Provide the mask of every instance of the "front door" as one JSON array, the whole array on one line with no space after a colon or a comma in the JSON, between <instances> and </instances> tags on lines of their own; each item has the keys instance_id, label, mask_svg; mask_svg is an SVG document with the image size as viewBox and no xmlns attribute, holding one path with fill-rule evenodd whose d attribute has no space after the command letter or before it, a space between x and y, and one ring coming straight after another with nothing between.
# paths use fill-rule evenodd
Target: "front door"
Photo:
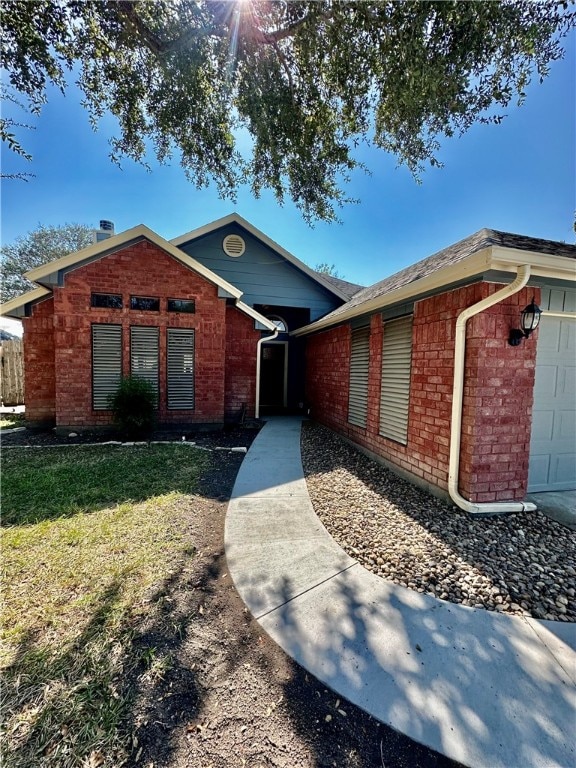
<instances>
[{"instance_id":1,"label":"front door","mask_svg":"<svg viewBox=\"0 0 576 768\"><path fill-rule=\"evenodd\" d=\"M280 410L287 407L287 359L288 341L262 343L260 374L260 406L269 410Z\"/></svg>"}]
</instances>

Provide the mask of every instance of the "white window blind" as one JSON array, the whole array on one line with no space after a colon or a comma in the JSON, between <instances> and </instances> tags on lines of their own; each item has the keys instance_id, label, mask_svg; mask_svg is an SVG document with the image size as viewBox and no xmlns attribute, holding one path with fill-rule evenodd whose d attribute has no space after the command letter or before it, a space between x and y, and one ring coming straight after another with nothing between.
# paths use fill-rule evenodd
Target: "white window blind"
<instances>
[{"instance_id":1,"label":"white window blind","mask_svg":"<svg viewBox=\"0 0 576 768\"><path fill-rule=\"evenodd\" d=\"M194 409L194 330L168 329L167 334L167 403L169 409Z\"/></svg>"},{"instance_id":2,"label":"white window blind","mask_svg":"<svg viewBox=\"0 0 576 768\"><path fill-rule=\"evenodd\" d=\"M122 329L121 325L103 324L92 324L92 397L94 410L110 410L109 397L115 393L121 380L122 372Z\"/></svg>"},{"instance_id":3,"label":"white window blind","mask_svg":"<svg viewBox=\"0 0 576 768\"><path fill-rule=\"evenodd\" d=\"M370 328L352 329L351 348L349 394L349 414L348 419L349 423L366 428L368 390L369 354Z\"/></svg>"},{"instance_id":4,"label":"white window blind","mask_svg":"<svg viewBox=\"0 0 576 768\"><path fill-rule=\"evenodd\" d=\"M158 396L159 354L159 330L157 327L137 326L131 326L130 332L131 370L131 376L143 379L149 382L152 386L156 394L156 400Z\"/></svg>"},{"instance_id":5,"label":"white window blind","mask_svg":"<svg viewBox=\"0 0 576 768\"><path fill-rule=\"evenodd\" d=\"M407 440L412 342L412 316L385 322L384 329L382 359L381 397L380 410L380 434L405 445Z\"/></svg>"}]
</instances>

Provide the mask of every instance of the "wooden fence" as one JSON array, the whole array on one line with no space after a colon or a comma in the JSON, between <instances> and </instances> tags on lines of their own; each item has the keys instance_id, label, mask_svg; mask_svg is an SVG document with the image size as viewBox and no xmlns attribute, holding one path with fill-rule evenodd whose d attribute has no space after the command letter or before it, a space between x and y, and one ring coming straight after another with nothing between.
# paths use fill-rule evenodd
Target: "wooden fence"
<instances>
[{"instance_id":1,"label":"wooden fence","mask_svg":"<svg viewBox=\"0 0 576 768\"><path fill-rule=\"evenodd\" d=\"M3 406L12 406L24 404L24 383L23 360L23 341L18 339L7 341L3 341L0 346L0 395Z\"/></svg>"}]
</instances>

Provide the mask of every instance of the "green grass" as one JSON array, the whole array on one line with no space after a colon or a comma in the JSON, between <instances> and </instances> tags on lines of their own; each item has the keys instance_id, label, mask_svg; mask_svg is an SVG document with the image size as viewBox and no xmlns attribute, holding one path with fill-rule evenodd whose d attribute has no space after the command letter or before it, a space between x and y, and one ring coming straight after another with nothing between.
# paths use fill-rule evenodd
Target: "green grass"
<instances>
[{"instance_id":1,"label":"green grass","mask_svg":"<svg viewBox=\"0 0 576 768\"><path fill-rule=\"evenodd\" d=\"M4 449L2 457L3 480L2 493L2 525L21 525L94 511L110 505L130 501L140 501L173 491L188 493L194 490L197 472L197 460L189 461L192 455L198 457L199 453L192 448L176 444L172 446L146 446L129 448L118 446L74 446L58 449Z\"/></svg>"},{"instance_id":2,"label":"green grass","mask_svg":"<svg viewBox=\"0 0 576 768\"><path fill-rule=\"evenodd\" d=\"M40 766L120 766L130 751L129 736L121 728L130 706L132 692L127 681L144 664L152 675L162 675L171 662L137 646L138 627L161 620L163 586L194 552L187 532L190 519L201 500L195 494L199 474L210 462L207 453L178 445L143 447L73 447L61 449L10 449L4 451L2 499L6 526L2 529L4 602L2 647L4 744L2 764L8 768Z\"/></svg>"},{"instance_id":3,"label":"green grass","mask_svg":"<svg viewBox=\"0 0 576 768\"><path fill-rule=\"evenodd\" d=\"M0 416L0 431L7 429L11 429L15 427L24 426L25 419L25 415L22 413L5 413Z\"/></svg>"}]
</instances>

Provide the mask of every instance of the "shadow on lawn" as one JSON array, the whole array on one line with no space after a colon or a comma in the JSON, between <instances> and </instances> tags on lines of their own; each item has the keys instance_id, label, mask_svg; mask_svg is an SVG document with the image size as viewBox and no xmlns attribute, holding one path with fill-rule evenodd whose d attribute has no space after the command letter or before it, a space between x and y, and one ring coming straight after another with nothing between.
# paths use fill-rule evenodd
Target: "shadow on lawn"
<instances>
[{"instance_id":1,"label":"shadow on lawn","mask_svg":"<svg viewBox=\"0 0 576 768\"><path fill-rule=\"evenodd\" d=\"M305 764L319 768L334 765L350 768L397 768L401 766L445 768L453 764L380 723L347 702L341 702L345 717L335 710L336 696L321 683L292 661L265 634L247 612L230 579L223 549L224 505L212 502L193 524L188 533L197 547L173 562L169 576L151 590L139 604L122 610L123 582L128 574L112 582L101 595L85 627L72 643L58 647L53 639L29 635L21 642L14 661L6 671L3 689L7 740L4 748L6 768L27 768L31 765L73 766L93 757L93 765L114 766L126 761L125 765L200 766L256 765L285 766ZM201 491L224 500L231 489L239 461L221 457L202 475ZM361 623L354 622L359 638L365 633ZM350 615L359 610L350 596ZM336 661L338 648L325 649ZM282 620L294 621L289 608Z\"/></svg>"},{"instance_id":2,"label":"shadow on lawn","mask_svg":"<svg viewBox=\"0 0 576 768\"><path fill-rule=\"evenodd\" d=\"M336 695L284 654L248 614L229 577L222 547L223 509L219 519L201 521L207 536L198 542L199 552L189 552L173 566L170 575L152 590L141 604L121 613L123 579L112 582L101 596L85 628L71 644L54 649L54 645L39 646L39 637L27 636L20 645L16 659L6 671L3 689L6 728L5 761L7 768L24 768L41 763L60 767L78 765L93 755L94 765L115 766L127 759L126 766L228 766L236 758L239 765L289 766L295 764L354 768L447 767L455 764L402 736L343 700L344 717L335 710ZM284 620L293 621L289 610Z\"/></svg>"},{"instance_id":3,"label":"shadow on lawn","mask_svg":"<svg viewBox=\"0 0 576 768\"><path fill-rule=\"evenodd\" d=\"M113 581L101 596L86 626L75 639L59 648L49 642L42 644L37 635L29 634L20 642L13 661L4 671L3 700L3 719L6 724L5 765L23 768L45 761L47 765L60 766L87 764L115 766L119 764L138 748L138 742L133 739L133 716L135 707L142 707L142 698L154 702L162 701L168 689L174 701L177 695L182 717L191 718L201 707L202 693L193 670L179 667L175 676L169 661L184 640L189 622L196 620L198 599L193 590L187 593L176 611L172 607L172 594L186 586L187 558L146 599L145 620L140 606L122 611L122 579ZM167 699L161 710L176 725L177 721ZM213 576L209 565L199 576L199 582L208 583Z\"/></svg>"},{"instance_id":4,"label":"shadow on lawn","mask_svg":"<svg viewBox=\"0 0 576 768\"><path fill-rule=\"evenodd\" d=\"M204 472L208 471L209 453L177 444L171 445L132 447L102 446L95 447L81 446L32 450L14 448L3 453L2 514L1 526L27 525L49 520L71 517L80 513L89 513L127 502L138 502L173 492L189 494L195 491ZM209 495L211 489L205 488L205 495Z\"/></svg>"}]
</instances>

